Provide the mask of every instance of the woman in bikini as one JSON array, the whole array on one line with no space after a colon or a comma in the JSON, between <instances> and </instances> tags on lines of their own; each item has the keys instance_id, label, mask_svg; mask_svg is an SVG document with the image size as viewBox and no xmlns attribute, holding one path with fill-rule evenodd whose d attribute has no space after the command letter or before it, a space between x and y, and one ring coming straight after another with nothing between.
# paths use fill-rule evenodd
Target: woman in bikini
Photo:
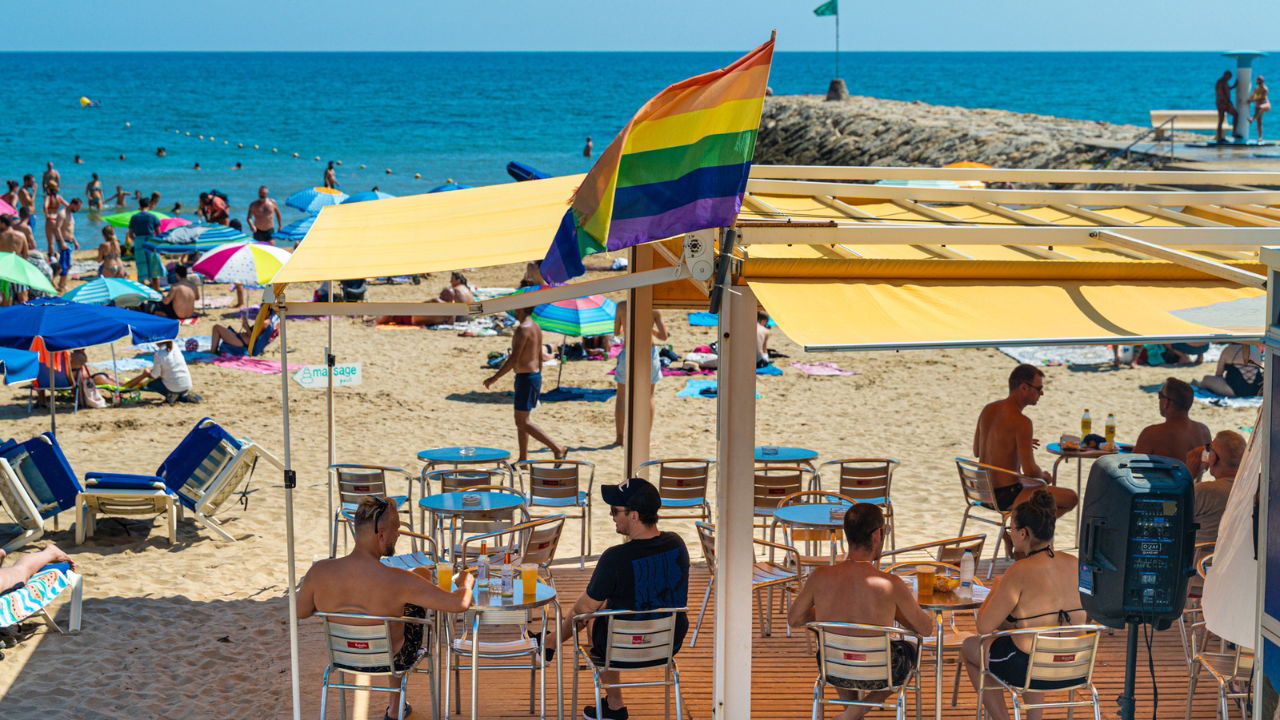
<instances>
[{"instance_id":1,"label":"woman in bikini","mask_svg":"<svg viewBox=\"0 0 1280 720\"><path fill-rule=\"evenodd\" d=\"M97 259L100 264L99 269L99 276L105 278L120 278L125 276L123 264L121 260L121 250L113 227L107 225L102 228L103 239L97 250Z\"/></svg>"},{"instance_id":2,"label":"woman in bikini","mask_svg":"<svg viewBox=\"0 0 1280 720\"><path fill-rule=\"evenodd\" d=\"M979 610L976 623L978 632L984 634L1003 629L1079 624L1087 622L1087 615L1081 607L1077 585L1079 561L1073 555L1051 549L1056 519L1056 507L1052 494L1041 489L1035 491L1030 499L1014 508L1010 531L1016 556L1023 556L1006 571ZM976 635L964 641L962 652L965 664L975 689L979 686L982 653L988 653L988 667L992 673L1010 685L1021 685L1025 682L1032 638L1028 636L1016 638L1004 637L983 644ZM1009 716L1001 691L988 689L981 700L993 720L1007 720ZM1053 683L1038 683L1032 686L1045 690L1053 689ZM1032 703L1040 702L1036 693L1028 693L1027 700Z\"/></svg>"},{"instance_id":3,"label":"woman in bikini","mask_svg":"<svg viewBox=\"0 0 1280 720\"><path fill-rule=\"evenodd\" d=\"M1250 120L1256 122L1257 134L1257 139L1260 143L1263 138L1263 115L1271 109L1271 105L1269 101L1269 90L1266 85L1263 76L1258 76L1255 87L1247 102L1254 103L1254 113Z\"/></svg>"}]
</instances>

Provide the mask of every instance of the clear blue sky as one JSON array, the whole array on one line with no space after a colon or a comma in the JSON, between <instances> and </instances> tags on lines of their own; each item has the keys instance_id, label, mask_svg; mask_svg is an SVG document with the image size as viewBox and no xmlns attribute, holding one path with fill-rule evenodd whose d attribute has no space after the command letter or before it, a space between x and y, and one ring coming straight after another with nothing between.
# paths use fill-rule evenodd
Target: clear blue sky
<instances>
[{"instance_id":1,"label":"clear blue sky","mask_svg":"<svg viewBox=\"0 0 1280 720\"><path fill-rule=\"evenodd\" d=\"M833 18L816 18L811 12L822 0L226 0L61 0L7 4L4 50L207 50L594 51L744 50L766 39L770 28L779 30L779 51L828 51L833 41ZM1067 0L918 0L904 2L841 0L842 47L847 50L1184 50L1268 49L1280 24L1280 3L1275 0Z\"/></svg>"}]
</instances>

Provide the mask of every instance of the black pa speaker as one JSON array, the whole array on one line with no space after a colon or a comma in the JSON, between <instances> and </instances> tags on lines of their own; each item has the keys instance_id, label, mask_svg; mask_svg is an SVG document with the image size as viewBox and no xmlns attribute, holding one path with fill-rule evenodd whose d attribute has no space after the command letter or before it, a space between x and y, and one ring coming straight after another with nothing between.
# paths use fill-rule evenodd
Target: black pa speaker
<instances>
[{"instance_id":1,"label":"black pa speaker","mask_svg":"<svg viewBox=\"0 0 1280 720\"><path fill-rule=\"evenodd\" d=\"M1193 572L1195 529L1192 479L1184 463L1167 458L1140 454L1113 454L1098 459L1092 467L1084 499L1079 571L1079 589L1082 606L1094 621L1118 629L1130 621L1149 624L1164 630L1182 613L1189 577Z\"/></svg>"}]
</instances>

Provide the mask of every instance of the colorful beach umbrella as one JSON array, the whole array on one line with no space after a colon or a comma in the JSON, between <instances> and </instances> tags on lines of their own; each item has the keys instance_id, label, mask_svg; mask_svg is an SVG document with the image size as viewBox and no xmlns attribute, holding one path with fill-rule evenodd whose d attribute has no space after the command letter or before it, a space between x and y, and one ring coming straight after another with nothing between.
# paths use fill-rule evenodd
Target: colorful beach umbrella
<instances>
[{"instance_id":1,"label":"colorful beach umbrella","mask_svg":"<svg viewBox=\"0 0 1280 720\"><path fill-rule=\"evenodd\" d=\"M283 227L275 233L273 239L277 241L287 242L295 244L299 243L303 240L318 216L316 215L308 215Z\"/></svg>"},{"instance_id":2,"label":"colorful beach umbrella","mask_svg":"<svg viewBox=\"0 0 1280 720\"><path fill-rule=\"evenodd\" d=\"M122 228L128 228L131 218L140 211L137 210L118 213L103 217L102 220L115 227ZM160 220L163 221L171 218L167 214L154 211L149 211Z\"/></svg>"},{"instance_id":3,"label":"colorful beach umbrella","mask_svg":"<svg viewBox=\"0 0 1280 720\"><path fill-rule=\"evenodd\" d=\"M0 279L32 288L51 295L57 295L57 291L53 286L50 281L36 266L26 259L12 252L0 252Z\"/></svg>"},{"instance_id":4,"label":"colorful beach umbrella","mask_svg":"<svg viewBox=\"0 0 1280 720\"><path fill-rule=\"evenodd\" d=\"M251 238L241 231L220 224L199 222L174 228L157 237L170 244L185 244L219 242L219 243L246 242Z\"/></svg>"},{"instance_id":5,"label":"colorful beach umbrella","mask_svg":"<svg viewBox=\"0 0 1280 720\"><path fill-rule=\"evenodd\" d=\"M135 306L146 300L160 300L163 296L154 289L131 280L120 278L99 278L88 282L74 289L63 296L65 299L80 303L94 305L105 305L113 303L120 307L130 307Z\"/></svg>"},{"instance_id":6,"label":"colorful beach umbrella","mask_svg":"<svg viewBox=\"0 0 1280 720\"><path fill-rule=\"evenodd\" d=\"M369 201L395 198L396 196L377 190L358 192L350 195L347 199L343 200L341 204L350 204Z\"/></svg>"},{"instance_id":7,"label":"colorful beach umbrella","mask_svg":"<svg viewBox=\"0 0 1280 720\"><path fill-rule=\"evenodd\" d=\"M215 248L203 255L191 268L213 281L258 285L267 284L289 258L290 252L268 243L229 243Z\"/></svg>"},{"instance_id":8,"label":"colorful beach umbrella","mask_svg":"<svg viewBox=\"0 0 1280 720\"><path fill-rule=\"evenodd\" d=\"M163 234L178 227L187 226L192 224L192 221L178 217L171 217L161 220L159 227L159 233Z\"/></svg>"},{"instance_id":9,"label":"colorful beach umbrella","mask_svg":"<svg viewBox=\"0 0 1280 720\"><path fill-rule=\"evenodd\" d=\"M350 196L334 188L314 187L296 192L286 200L286 205L308 213L318 213L323 207L340 204Z\"/></svg>"},{"instance_id":10,"label":"colorful beach umbrella","mask_svg":"<svg viewBox=\"0 0 1280 720\"><path fill-rule=\"evenodd\" d=\"M39 366L38 353L22 350L0 347L0 383L7 385L19 384L35 380Z\"/></svg>"},{"instance_id":11,"label":"colorful beach umbrella","mask_svg":"<svg viewBox=\"0 0 1280 720\"><path fill-rule=\"evenodd\" d=\"M563 300L535 306L532 312L533 319L543 330L569 336L592 336L612 333L614 328L614 320L616 313L616 303L602 295L591 295L586 297Z\"/></svg>"}]
</instances>

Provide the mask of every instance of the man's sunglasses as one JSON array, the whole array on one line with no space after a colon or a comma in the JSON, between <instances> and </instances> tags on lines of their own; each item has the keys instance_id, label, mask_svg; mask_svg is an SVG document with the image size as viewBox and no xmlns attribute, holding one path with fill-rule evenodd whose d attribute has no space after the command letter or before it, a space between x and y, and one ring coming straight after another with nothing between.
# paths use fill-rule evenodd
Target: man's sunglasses
<instances>
[{"instance_id":1,"label":"man's sunglasses","mask_svg":"<svg viewBox=\"0 0 1280 720\"><path fill-rule=\"evenodd\" d=\"M376 504L376 508L371 518L374 531L377 532L378 524L383 513L385 512L389 505L388 501L379 497L370 495L369 497L373 498Z\"/></svg>"},{"instance_id":2,"label":"man's sunglasses","mask_svg":"<svg viewBox=\"0 0 1280 720\"><path fill-rule=\"evenodd\" d=\"M1043 395L1045 391L1044 385L1037 386L1032 384L1029 382L1024 382L1023 384L1035 390L1038 394Z\"/></svg>"}]
</instances>

